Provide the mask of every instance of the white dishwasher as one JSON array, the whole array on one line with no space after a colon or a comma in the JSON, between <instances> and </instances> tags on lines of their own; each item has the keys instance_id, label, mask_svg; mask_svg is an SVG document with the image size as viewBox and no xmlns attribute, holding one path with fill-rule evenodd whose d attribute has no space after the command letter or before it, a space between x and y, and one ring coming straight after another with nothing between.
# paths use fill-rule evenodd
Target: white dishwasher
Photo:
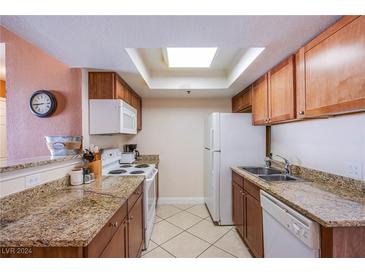
<instances>
[{"instance_id":1,"label":"white dishwasher","mask_svg":"<svg viewBox=\"0 0 365 274\"><path fill-rule=\"evenodd\" d=\"M261 204L263 211L264 248L264 258L312 258L319 257L320 253L320 232L318 223L312 221L265 192L261 190L260 192Z\"/></svg>"}]
</instances>

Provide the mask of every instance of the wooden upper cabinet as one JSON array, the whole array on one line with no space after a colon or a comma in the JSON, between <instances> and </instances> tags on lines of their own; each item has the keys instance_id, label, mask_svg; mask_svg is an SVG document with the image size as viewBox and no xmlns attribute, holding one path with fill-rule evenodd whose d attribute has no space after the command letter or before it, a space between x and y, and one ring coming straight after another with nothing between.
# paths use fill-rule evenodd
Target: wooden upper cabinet
<instances>
[{"instance_id":1,"label":"wooden upper cabinet","mask_svg":"<svg viewBox=\"0 0 365 274\"><path fill-rule=\"evenodd\" d=\"M117 78L116 83L116 94L115 98L118 99L125 100L126 97L128 93L128 89L124 86L122 82Z\"/></svg>"},{"instance_id":2,"label":"wooden upper cabinet","mask_svg":"<svg viewBox=\"0 0 365 274\"><path fill-rule=\"evenodd\" d=\"M253 84L252 97L252 102L253 124L256 125L263 125L268 124L269 120L268 89L268 75L266 74L260 78Z\"/></svg>"},{"instance_id":3,"label":"wooden upper cabinet","mask_svg":"<svg viewBox=\"0 0 365 274\"><path fill-rule=\"evenodd\" d=\"M365 16L345 16L310 42L303 48L299 51L296 57L300 71L298 75L299 85L297 100L298 113L302 113L303 117L311 117L335 114L365 110Z\"/></svg>"},{"instance_id":4,"label":"wooden upper cabinet","mask_svg":"<svg viewBox=\"0 0 365 274\"><path fill-rule=\"evenodd\" d=\"M291 56L279 64L269 71L269 112L269 122L272 123L283 121L291 120L295 118L295 63L294 56Z\"/></svg>"},{"instance_id":5,"label":"wooden upper cabinet","mask_svg":"<svg viewBox=\"0 0 365 274\"><path fill-rule=\"evenodd\" d=\"M88 86L89 90L89 99L114 99L116 95L115 92L115 73L111 72L89 72Z\"/></svg>"},{"instance_id":6,"label":"wooden upper cabinet","mask_svg":"<svg viewBox=\"0 0 365 274\"><path fill-rule=\"evenodd\" d=\"M251 85L236 95L232 98L232 112L236 113L240 112L244 112L251 109L252 105L252 85Z\"/></svg>"}]
</instances>

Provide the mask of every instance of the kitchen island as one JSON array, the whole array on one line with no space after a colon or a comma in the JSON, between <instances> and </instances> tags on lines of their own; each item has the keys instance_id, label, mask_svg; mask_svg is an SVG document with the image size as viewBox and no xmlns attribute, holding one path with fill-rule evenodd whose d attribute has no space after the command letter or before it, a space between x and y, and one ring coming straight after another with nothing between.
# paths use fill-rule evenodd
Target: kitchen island
<instances>
[{"instance_id":1,"label":"kitchen island","mask_svg":"<svg viewBox=\"0 0 365 274\"><path fill-rule=\"evenodd\" d=\"M0 199L1 214L0 219L0 257L139 257L143 246L143 176L109 177L102 177L89 185L69 186L68 176L61 179L21 192Z\"/></svg>"}]
</instances>

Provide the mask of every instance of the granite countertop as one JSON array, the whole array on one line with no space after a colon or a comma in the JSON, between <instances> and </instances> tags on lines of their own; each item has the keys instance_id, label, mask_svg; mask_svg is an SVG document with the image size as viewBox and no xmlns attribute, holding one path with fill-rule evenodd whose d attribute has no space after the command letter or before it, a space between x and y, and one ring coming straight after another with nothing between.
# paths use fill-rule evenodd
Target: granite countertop
<instances>
[{"instance_id":1,"label":"granite countertop","mask_svg":"<svg viewBox=\"0 0 365 274\"><path fill-rule=\"evenodd\" d=\"M134 164L154 164L158 165L159 163L159 155L140 155L136 161L135 160Z\"/></svg>"},{"instance_id":2,"label":"granite countertop","mask_svg":"<svg viewBox=\"0 0 365 274\"><path fill-rule=\"evenodd\" d=\"M91 191L95 193L103 194L112 196L120 198L127 199L136 189L144 180L144 176L113 176L108 177L102 177L101 179L97 179L94 183L79 186L86 191ZM78 185L74 187L79 187Z\"/></svg>"},{"instance_id":3,"label":"granite countertop","mask_svg":"<svg viewBox=\"0 0 365 274\"><path fill-rule=\"evenodd\" d=\"M63 188L59 185L54 188L49 186L42 186L38 189L34 190L30 193L21 193L12 195L0 200L1 211L0 234L0 247L74 247L87 246L108 221L123 204L129 196L143 181L145 177L139 176L126 176L124 177L103 177L92 184L72 187L63 185Z\"/></svg>"},{"instance_id":4,"label":"granite countertop","mask_svg":"<svg viewBox=\"0 0 365 274\"><path fill-rule=\"evenodd\" d=\"M311 219L326 227L338 227L365 226L365 196L363 192L354 190L344 191L339 188L335 188L328 185L313 181L279 182L272 182L268 183L246 171L242 170L237 167L232 167L232 170L249 180L265 191L294 209Z\"/></svg>"},{"instance_id":5,"label":"granite countertop","mask_svg":"<svg viewBox=\"0 0 365 274\"><path fill-rule=\"evenodd\" d=\"M42 156L31 158L18 159L10 160L1 160L0 163L0 173L15 171L27 168L34 167L42 166L50 164L55 163L72 160L79 159L81 160L81 155L71 155L67 156Z\"/></svg>"}]
</instances>

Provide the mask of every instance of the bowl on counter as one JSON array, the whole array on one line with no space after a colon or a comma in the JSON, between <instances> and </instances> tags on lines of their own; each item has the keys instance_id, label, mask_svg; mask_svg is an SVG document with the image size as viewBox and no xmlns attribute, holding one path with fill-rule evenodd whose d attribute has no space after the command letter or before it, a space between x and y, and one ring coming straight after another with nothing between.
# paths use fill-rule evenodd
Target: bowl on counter
<instances>
[{"instance_id":1,"label":"bowl on counter","mask_svg":"<svg viewBox=\"0 0 365 274\"><path fill-rule=\"evenodd\" d=\"M52 156L60 156L77 155L81 153L82 140L82 136L45 136L47 146Z\"/></svg>"}]
</instances>

